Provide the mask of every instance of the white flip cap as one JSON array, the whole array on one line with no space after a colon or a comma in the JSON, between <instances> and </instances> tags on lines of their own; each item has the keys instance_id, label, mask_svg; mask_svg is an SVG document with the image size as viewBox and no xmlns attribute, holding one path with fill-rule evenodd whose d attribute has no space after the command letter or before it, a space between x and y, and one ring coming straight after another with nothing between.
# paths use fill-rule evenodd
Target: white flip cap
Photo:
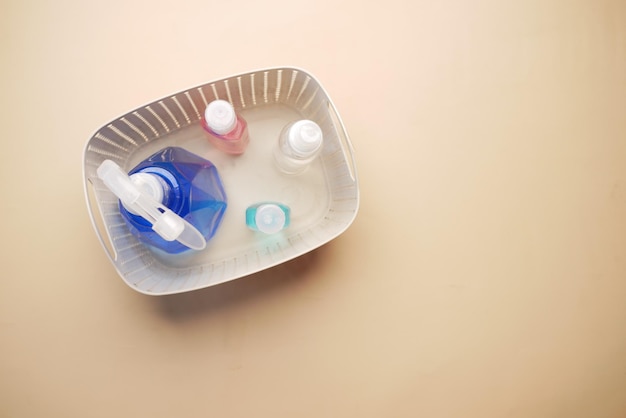
<instances>
[{"instance_id":1,"label":"white flip cap","mask_svg":"<svg viewBox=\"0 0 626 418\"><path fill-rule=\"evenodd\" d=\"M222 100L215 100L208 104L205 110L205 119L208 127L214 132L219 135L223 135L229 133L235 128L237 120L236 119L236 113L232 105L228 101Z\"/></svg>"},{"instance_id":2,"label":"white flip cap","mask_svg":"<svg viewBox=\"0 0 626 418\"><path fill-rule=\"evenodd\" d=\"M289 130L288 137L289 144L295 153L304 158L314 155L320 148L322 144L323 136L321 128L313 121L304 119L306 120L300 120L294 123Z\"/></svg>"},{"instance_id":3,"label":"white flip cap","mask_svg":"<svg viewBox=\"0 0 626 418\"><path fill-rule=\"evenodd\" d=\"M255 216L255 221L257 229L262 232L269 234L272 234L278 232L284 228L286 221L286 216L283 210L277 204L262 204L257 209Z\"/></svg>"},{"instance_id":4,"label":"white flip cap","mask_svg":"<svg viewBox=\"0 0 626 418\"><path fill-rule=\"evenodd\" d=\"M139 187L131 179L116 163L110 160L104 160L97 170L97 174L111 191L119 198L126 209L142 217L152 224L152 229L167 242L176 240L182 244L194 250L203 250L206 246L206 241L204 237L195 227L148 194L144 192L144 184L149 190L154 184L145 183Z\"/></svg>"}]
</instances>

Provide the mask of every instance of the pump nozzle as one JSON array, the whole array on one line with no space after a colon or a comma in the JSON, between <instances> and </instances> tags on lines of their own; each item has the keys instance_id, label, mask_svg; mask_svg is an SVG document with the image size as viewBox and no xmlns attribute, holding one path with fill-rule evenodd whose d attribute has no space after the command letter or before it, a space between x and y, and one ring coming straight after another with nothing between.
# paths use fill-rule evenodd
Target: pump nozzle
<instances>
[{"instance_id":1,"label":"pump nozzle","mask_svg":"<svg viewBox=\"0 0 626 418\"><path fill-rule=\"evenodd\" d=\"M138 214L152 224L152 229L167 242L176 240L182 244L194 250L203 250L206 246L206 241L204 237L195 227L162 204L144 193L132 183L128 175L114 161L106 160L97 168L97 173L106 185L121 201L125 208Z\"/></svg>"}]
</instances>

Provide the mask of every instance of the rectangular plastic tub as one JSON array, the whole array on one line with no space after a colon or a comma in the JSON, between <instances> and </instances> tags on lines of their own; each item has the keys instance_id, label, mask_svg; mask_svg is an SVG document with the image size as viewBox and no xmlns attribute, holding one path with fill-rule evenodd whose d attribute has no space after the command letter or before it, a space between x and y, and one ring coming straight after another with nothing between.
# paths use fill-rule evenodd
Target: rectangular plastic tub
<instances>
[{"instance_id":1,"label":"rectangular plastic tub","mask_svg":"<svg viewBox=\"0 0 626 418\"><path fill-rule=\"evenodd\" d=\"M344 232L355 219L359 204L359 193L353 150L339 115L325 90L314 77L301 69L291 68L271 68L228 77L174 94L125 114L102 127L88 140L84 152L83 172L87 204L94 228L107 254L121 277L130 287L145 294L158 295L179 293L203 288L251 274L295 258L328 242ZM213 162L218 168L228 199L228 207L218 231L202 251L171 255L151 250L130 234L119 212L118 200L96 175L96 168L106 159L111 159L127 171L153 153L166 146L180 146ZM321 154L303 175L295 176L283 175L274 167L271 154L283 126L292 121L304 118L315 121L323 130L324 142ZM204 135L200 122L206 104L215 99L227 99L248 122L250 143L245 153L239 156L228 155L213 148ZM245 224L245 208L260 201L279 201L291 206L291 226L277 234L265 235L248 229Z\"/></svg>"}]
</instances>

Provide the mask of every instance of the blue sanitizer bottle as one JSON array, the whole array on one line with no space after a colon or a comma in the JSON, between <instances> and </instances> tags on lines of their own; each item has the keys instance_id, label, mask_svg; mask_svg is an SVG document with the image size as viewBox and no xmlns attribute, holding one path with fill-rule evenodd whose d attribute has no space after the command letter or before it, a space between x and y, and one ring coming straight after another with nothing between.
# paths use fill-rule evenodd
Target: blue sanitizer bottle
<instances>
[{"instance_id":1,"label":"blue sanitizer bottle","mask_svg":"<svg viewBox=\"0 0 626 418\"><path fill-rule=\"evenodd\" d=\"M140 241L146 245L174 255L191 249L200 250L206 247L206 241L212 238L219 226L227 206L226 195L216 168L211 162L179 147L168 147L154 154L140 163L127 174L115 163L109 160L104 161L98 169L98 175L112 192L120 199L119 209L131 233Z\"/></svg>"}]
</instances>

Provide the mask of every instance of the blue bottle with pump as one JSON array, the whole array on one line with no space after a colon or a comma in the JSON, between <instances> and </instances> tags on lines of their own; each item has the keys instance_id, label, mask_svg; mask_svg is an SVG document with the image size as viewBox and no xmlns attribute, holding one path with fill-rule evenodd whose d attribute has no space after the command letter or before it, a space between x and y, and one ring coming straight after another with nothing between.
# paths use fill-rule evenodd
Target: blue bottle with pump
<instances>
[{"instance_id":1,"label":"blue bottle with pump","mask_svg":"<svg viewBox=\"0 0 626 418\"><path fill-rule=\"evenodd\" d=\"M119 209L131 233L144 244L171 254L177 254L191 249L200 250L206 246L206 242L213 237L220 224L227 205L226 195L216 167L209 161L182 148L168 146L144 160L126 174L117 164L110 160L104 161L98 169L98 175L115 195L120 198Z\"/></svg>"}]
</instances>

